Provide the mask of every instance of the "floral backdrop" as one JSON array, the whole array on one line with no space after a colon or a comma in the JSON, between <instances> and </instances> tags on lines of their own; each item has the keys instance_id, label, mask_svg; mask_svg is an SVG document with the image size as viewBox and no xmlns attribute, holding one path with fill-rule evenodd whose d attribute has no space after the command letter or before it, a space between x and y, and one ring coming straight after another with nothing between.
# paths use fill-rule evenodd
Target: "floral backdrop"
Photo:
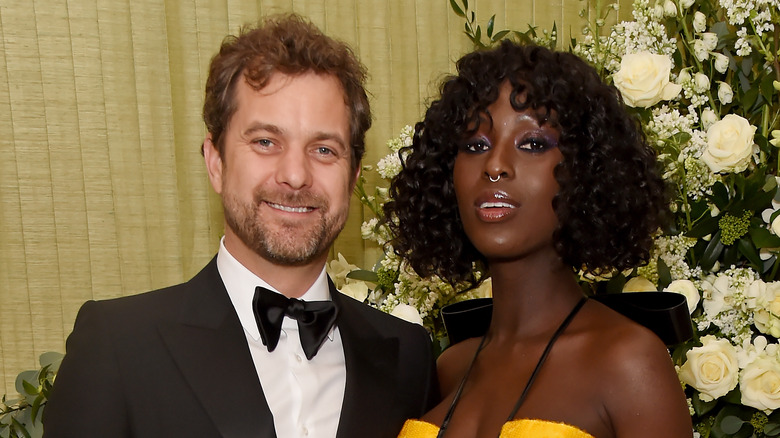
<instances>
[{"instance_id":1,"label":"floral backdrop","mask_svg":"<svg viewBox=\"0 0 780 438\"><path fill-rule=\"evenodd\" d=\"M696 335L690 342L673 347L672 354L688 398L697 437L780 437L780 285L778 255L780 251L780 200L778 171L780 156L780 0L634 0L631 20L606 25L616 18L617 4L595 10L595 17L583 32L583 37L564 48L591 62L605 80L615 85L641 122L650 143L657 149L659 166L672 191L673 224L657 233L650 264L634 270L580 278L584 290L595 293L659 290L686 295ZM376 307L426 326L441 349L447 345L439 311L450 302L490 295L489 279L477 290L449 286L437 278L419 278L387 246L381 259L371 270L362 270L341 258L330 263L329 270L345 292ZM495 15L482 28L465 0L450 0L453 12L465 20L465 32L477 48L491 46L504 37L559 48L556 29L494 30ZM400 170L399 149L410 144L412 129L408 126L387 144L391 154L365 171L378 173L386 183ZM361 200L378 218L387 199L387 183L369 191L362 180L356 189ZM375 217L363 224L363 237L382 246L389 240L388 230Z\"/></svg>"},{"instance_id":2,"label":"floral backdrop","mask_svg":"<svg viewBox=\"0 0 780 438\"><path fill-rule=\"evenodd\" d=\"M697 437L780 437L780 262L780 196L778 192L780 155L780 0L635 0L632 20L606 25L616 15L617 5L595 10L595 17L578 40L565 47L592 63L606 80L616 86L641 122L646 134L657 150L659 165L673 192L670 206L675 218L669 228L658 232L650 264L635 270L580 278L583 289L591 293L662 290L686 295L696 333L695 339L673 348L672 356L687 394ZM420 278L388 248L375 266L361 269L340 256L327 265L335 284L345 293L395 315L424 325L436 340L436 349L446 348L446 333L439 313L446 304L491 295L489 278L477 289L449 285L436 278ZM62 355L48 353L41 357L40 370L23 372L16 383L21 398L0 401L0 436L40 436L39 408L44 405ZM397 151L411 143L411 126L387 143L390 153L375 166L367 166L364 172L377 172L385 182L370 190L361 178L356 194L375 217L362 225L363 237L382 248L389 238L388 230L380 225L381 205L388 200L387 183L402 166ZM481 27L466 0L449 0L454 13L464 18L466 35L478 47L487 47L507 37L557 48L557 29L494 30L494 15Z\"/></svg>"}]
</instances>

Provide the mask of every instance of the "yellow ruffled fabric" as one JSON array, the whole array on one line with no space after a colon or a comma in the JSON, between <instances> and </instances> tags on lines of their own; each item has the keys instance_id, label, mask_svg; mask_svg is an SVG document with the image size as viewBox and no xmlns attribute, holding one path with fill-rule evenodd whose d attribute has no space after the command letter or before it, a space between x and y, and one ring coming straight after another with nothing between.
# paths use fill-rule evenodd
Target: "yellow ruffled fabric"
<instances>
[{"instance_id":1,"label":"yellow ruffled fabric","mask_svg":"<svg viewBox=\"0 0 780 438\"><path fill-rule=\"evenodd\" d=\"M568 424L543 420L529 419L520 419L505 423L500 434L500 438L527 438L531 437L546 438L596 438L588 433ZM430 423L418 420L407 420L398 437L399 438L435 438L439 431L438 427Z\"/></svg>"}]
</instances>

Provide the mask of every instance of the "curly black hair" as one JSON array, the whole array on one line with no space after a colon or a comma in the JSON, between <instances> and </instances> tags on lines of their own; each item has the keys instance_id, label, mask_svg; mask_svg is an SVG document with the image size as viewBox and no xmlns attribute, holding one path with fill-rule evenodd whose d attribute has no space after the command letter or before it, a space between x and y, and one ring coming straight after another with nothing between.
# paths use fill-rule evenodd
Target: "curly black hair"
<instances>
[{"instance_id":1,"label":"curly black hair","mask_svg":"<svg viewBox=\"0 0 780 438\"><path fill-rule=\"evenodd\" d=\"M423 121L416 123L412 146L401 151L403 169L393 180L390 189L391 200L384 205L385 222L395 237L388 243L421 276L438 275L453 284L462 281L475 282L472 264L486 262L466 236L461 223L453 183L453 168L459 145L478 128L481 114L498 98L501 84L508 80L513 89L511 103L516 110L534 109L545 124L549 120L560 130L559 149L564 159L554 170L560 189L552 204L559 222L553 237L555 247L564 263L587 272L600 272L630 268L647 262L654 233L667 219L667 197L664 183L658 172L655 151L648 145L638 120L628 112L617 89L601 80L594 68L571 53L552 51L542 47L505 41L496 48L468 53L457 62L457 75L446 78L440 88L440 97L431 103Z\"/></svg>"}]
</instances>

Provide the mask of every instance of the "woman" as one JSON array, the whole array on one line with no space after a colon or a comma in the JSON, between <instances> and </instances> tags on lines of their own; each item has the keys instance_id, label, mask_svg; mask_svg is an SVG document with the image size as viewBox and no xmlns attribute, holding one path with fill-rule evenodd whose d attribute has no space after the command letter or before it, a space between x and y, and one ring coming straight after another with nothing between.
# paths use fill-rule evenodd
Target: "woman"
<instances>
[{"instance_id":1,"label":"woman","mask_svg":"<svg viewBox=\"0 0 780 438\"><path fill-rule=\"evenodd\" d=\"M663 182L656 172L655 158L635 120L626 112L616 89L603 83L594 70L574 55L504 41L497 49L470 53L457 62L458 74L443 82L440 98L430 105L423 122L418 123L403 169L391 185L392 200L384 211L397 237L391 244L421 276L436 274L451 282L472 281L474 263L485 267L492 278L494 307L488 334L453 345L442 354L438 362L443 401L419 421L410 420L400 437L588 437L672 438L693 436L686 400L666 347L653 333L592 299L587 301L576 281L575 271L604 272L627 269L647 262L653 234L662 223L666 205Z\"/></svg>"}]
</instances>

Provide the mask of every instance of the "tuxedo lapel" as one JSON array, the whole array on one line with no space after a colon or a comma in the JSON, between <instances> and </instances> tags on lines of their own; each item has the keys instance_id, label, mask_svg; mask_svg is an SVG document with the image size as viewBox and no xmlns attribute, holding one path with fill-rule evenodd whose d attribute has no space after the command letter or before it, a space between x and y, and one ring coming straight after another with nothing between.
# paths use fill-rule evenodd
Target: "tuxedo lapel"
<instances>
[{"instance_id":1,"label":"tuxedo lapel","mask_svg":"<svg viewBox=\"0 0 780 438\"><path fill-rule=\"evenodd\" d=\"M337 322L343 345L346 365L346 385L343 405L336 438L349 438L361 436L374 436L375 431L388 430L390 426L384 424L384 418L393 418L392 413L387 411L395 408L393 401L389 395L393 394L397 384L398 356L399 340L394 337L385 337L376 330L371 322L365 319L355 306L365 305L344 296L330 283L331 296L334 302L339 308L339 316ZM372 415L378 413L382 415Z\"/></svg>"},{"instance_id":2,"label":"tuxedo lapel","mask_svg":"<svg viewBox=\"0 0 780 438\"><path fill-rule=\"evenodd\" d=\"M275 437L273 418L263 393L247 344L243 330L217 270L215 258L202 271L188 283L193 287L188 300L183 302L179 320L160 327L160 333L184 377L223 437Z\"/></svg>"}]
</instances>

